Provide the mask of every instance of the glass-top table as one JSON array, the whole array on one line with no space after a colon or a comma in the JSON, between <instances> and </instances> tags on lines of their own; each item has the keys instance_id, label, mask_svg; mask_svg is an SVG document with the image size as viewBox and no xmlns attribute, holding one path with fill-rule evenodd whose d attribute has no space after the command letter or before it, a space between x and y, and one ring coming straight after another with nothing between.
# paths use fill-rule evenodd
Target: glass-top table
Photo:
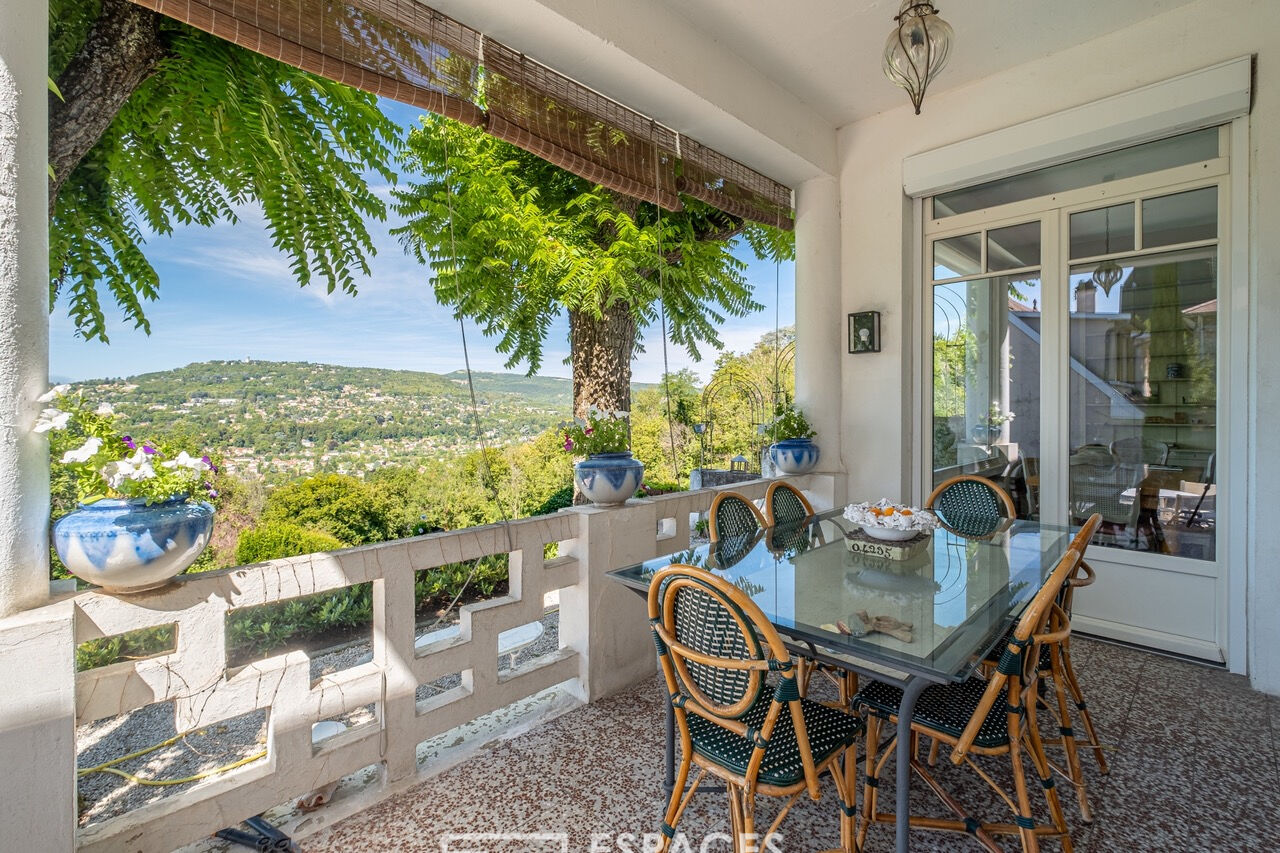
<instances>
[{"instance_id":1,"label":"glass-top table","mask_svg":"<svg viewBox=\"0 0 1280 853\"><path fill-rule=\"evenodd\" d=\"M817 651L819 658L903 687L898 744L907 742L915 700L927 685L967 679L1017 619L1069 547L1075 528L1019 520L1002 523L984 537L970 537L939 527L904 560L855 552L846 545L846 533L860 530L835 509L802 523L775 527L670 554L608 573L616 580L644 594L654 573L674 562L697 566L728 580L751 597L786 640ZM898 792L898 851L907 851L907 785ZM898 750L898 779L909 779L906 750ZM669 737L668 756L673 761L673 744ZM866 628L891 628L889 633Z\"/></svg>"}]
</instances>

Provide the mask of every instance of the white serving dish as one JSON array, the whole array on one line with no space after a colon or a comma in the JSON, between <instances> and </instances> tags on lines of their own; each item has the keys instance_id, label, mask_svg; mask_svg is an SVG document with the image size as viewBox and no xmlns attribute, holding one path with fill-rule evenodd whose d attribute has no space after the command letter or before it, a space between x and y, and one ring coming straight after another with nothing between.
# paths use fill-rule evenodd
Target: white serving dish
<instances>
[{"instance_id":1,"label":"white serving dish","mask_svg":"<svg viewBox=\"0 0 1280 853\"><path fill-rule=\"evenodd\" d=\"M898 542L910 540L918 536L922 531L918 529L899 529L864 524L860 527L867 536L884 541L893 541Z\"/></svg>"}]
</instances>

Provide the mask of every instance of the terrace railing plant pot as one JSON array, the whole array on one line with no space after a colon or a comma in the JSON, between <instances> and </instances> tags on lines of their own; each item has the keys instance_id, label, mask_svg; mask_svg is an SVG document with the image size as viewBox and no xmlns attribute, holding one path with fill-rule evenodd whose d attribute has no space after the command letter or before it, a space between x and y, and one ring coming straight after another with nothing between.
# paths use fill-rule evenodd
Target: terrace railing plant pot
<instances>
[{"instance_id":1,"label":"terrace railing plant pot","mask_svg":"<svg viewBox=\"0 0 1280 853\"><path fill-rule=\"evenodd\" d=\"M192 564L209 544L215 510L206 502L190 502L184 496L148 506L144 499L105 499L87 504L59 519L53 526L54 547L67 569L81 579L115 593L134 593L161 587Z\"/></svg>"},{"instance_id":2,"label":"terrace railing plant pot","mask_svg":"<svg viewBox=\"0 0 1280 853\"><path fill-rule=\"evenodd\" d=\"M780 473L788 475L797 475L809 473L816 467L819 457L819 449L811 438L792 438L783 440L771 445L769 449L770 458L776 468Z\"/></svg>"},{"instance_id":3,"label":"terrace railing plant pot","mask_svg":"<svg viewBox=\"0 0 1280 853\"><path fill-rule=\"evenodd\" d=\"M634 457L630 451L593 454L586 459L575 463L574 476L576 486L589 501L598 506L619 506L634 495L643 483L645 465Z\"/></svg>"}]
</instances>

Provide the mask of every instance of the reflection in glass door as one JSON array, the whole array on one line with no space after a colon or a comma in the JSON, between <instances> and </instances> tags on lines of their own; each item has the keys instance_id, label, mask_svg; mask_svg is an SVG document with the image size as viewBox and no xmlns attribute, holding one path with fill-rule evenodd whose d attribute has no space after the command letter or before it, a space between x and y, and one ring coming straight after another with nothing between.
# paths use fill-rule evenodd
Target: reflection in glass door
<instances>
[{"instance_id":1,"label":"reflection in glass door","mask_svg":"<svg viewBox=\"0 0 1280 853\"><path fill-rule=\"evenodd\" d=\"M1104 519L1096 545L1211 561L1216 557L1217 319L1217 197L1216 186L1073 214L1070 218L1070 267L1069 500L1073 523L1099 511ZM1074 259L1097 255L1082 264Z\"/></svg>"},{"instance_id":2,"label":"reflection in glass door","mask_svg":"<svg viewBox=\"0 0 1280 853\"><path fill-rule=\"evenodd\" d=\"M932 482L934 486L957 474L977 474L994 480L1011 492L1021 518L1040 517L1040 324L1041 280L1036 266L1040 261L1040 221L1035 221L936 241L933 246L932 329Z\"/></svg>"},{"instance_id":3,"label":"reflection in glass door","mask_svg":"<svg viewBox=\"0 0 1280 853\"><path fill-rule=\"evenodd\" d=\"M1235 560L1226 516L1231 460L1240 443L1227 440L1244 377L1240 340L1230 341L1233 289L1218 284L1232 274L1228 246L1232 186L1229 131L1216 128L952 192L933 198L924 227L925 304L921 450L927 464L921 489L963 472L990 476L1009 491L1021 516L1077 525L1096 511L1104 520L1087 554L1097 579L1089 594L1076 598L1073 630L1222 661L1230 627L1228 568Z\"/></svg>"}]
</instances>

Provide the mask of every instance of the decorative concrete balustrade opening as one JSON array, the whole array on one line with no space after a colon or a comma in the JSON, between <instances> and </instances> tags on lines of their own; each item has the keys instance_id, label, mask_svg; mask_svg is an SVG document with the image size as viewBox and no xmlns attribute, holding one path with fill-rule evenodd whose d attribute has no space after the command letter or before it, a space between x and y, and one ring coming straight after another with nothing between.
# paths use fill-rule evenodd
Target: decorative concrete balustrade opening
<instances>
[{"instance_id":1,"label":"decorative concrete balustrade opening","mask_svg":"<svg viewBox=\"0 0 1280 853\"><path fill-rule=\"evenodd\" d=\"M0 622L0 678L19 699L0 708L0 740L22 739L38 757L24 783L49 791L47 813L19 816L50 849L169 851L346 777L364 791L315 813L314 826L327 824L431 774L452 745L474 747L498 734L487 720L506 708L505 720L528 727L539 719L538 707L554 714L621 690L654 673L654 658L643 611L632 592L604 577L612 569L689 547L693 521L708 509L715 491L704 490L653 497L613 509L574 508L552 515L183 577L167 589L123 598L89 590ZM226 756L245 764L123 809L113 788L79 829L73 808L77 756L102 763L144 745L111 743L111 722L140 711L163 719L164 731L198 749L198 732L230 727L244 733ZM328 663L297 650L246 661L228 658L226 622L232 613L367 583L372 587L373 619L368 652ZM462 606L457 624L424 630L416 623L415 574L449 564L494 557L508 559L508 590L504 595ZM74 650L87 641L171 625L173 650L76 672ZM836 480L824 474L792 478L818 508L834 506ZM733 485L752 499L762 499L768 480ZM156 767L178 767L180 755L157 751ZM342 723L313 743L313 723ZM147 759L119 766L137 770Z\"/></svg>"}]
</instances>

